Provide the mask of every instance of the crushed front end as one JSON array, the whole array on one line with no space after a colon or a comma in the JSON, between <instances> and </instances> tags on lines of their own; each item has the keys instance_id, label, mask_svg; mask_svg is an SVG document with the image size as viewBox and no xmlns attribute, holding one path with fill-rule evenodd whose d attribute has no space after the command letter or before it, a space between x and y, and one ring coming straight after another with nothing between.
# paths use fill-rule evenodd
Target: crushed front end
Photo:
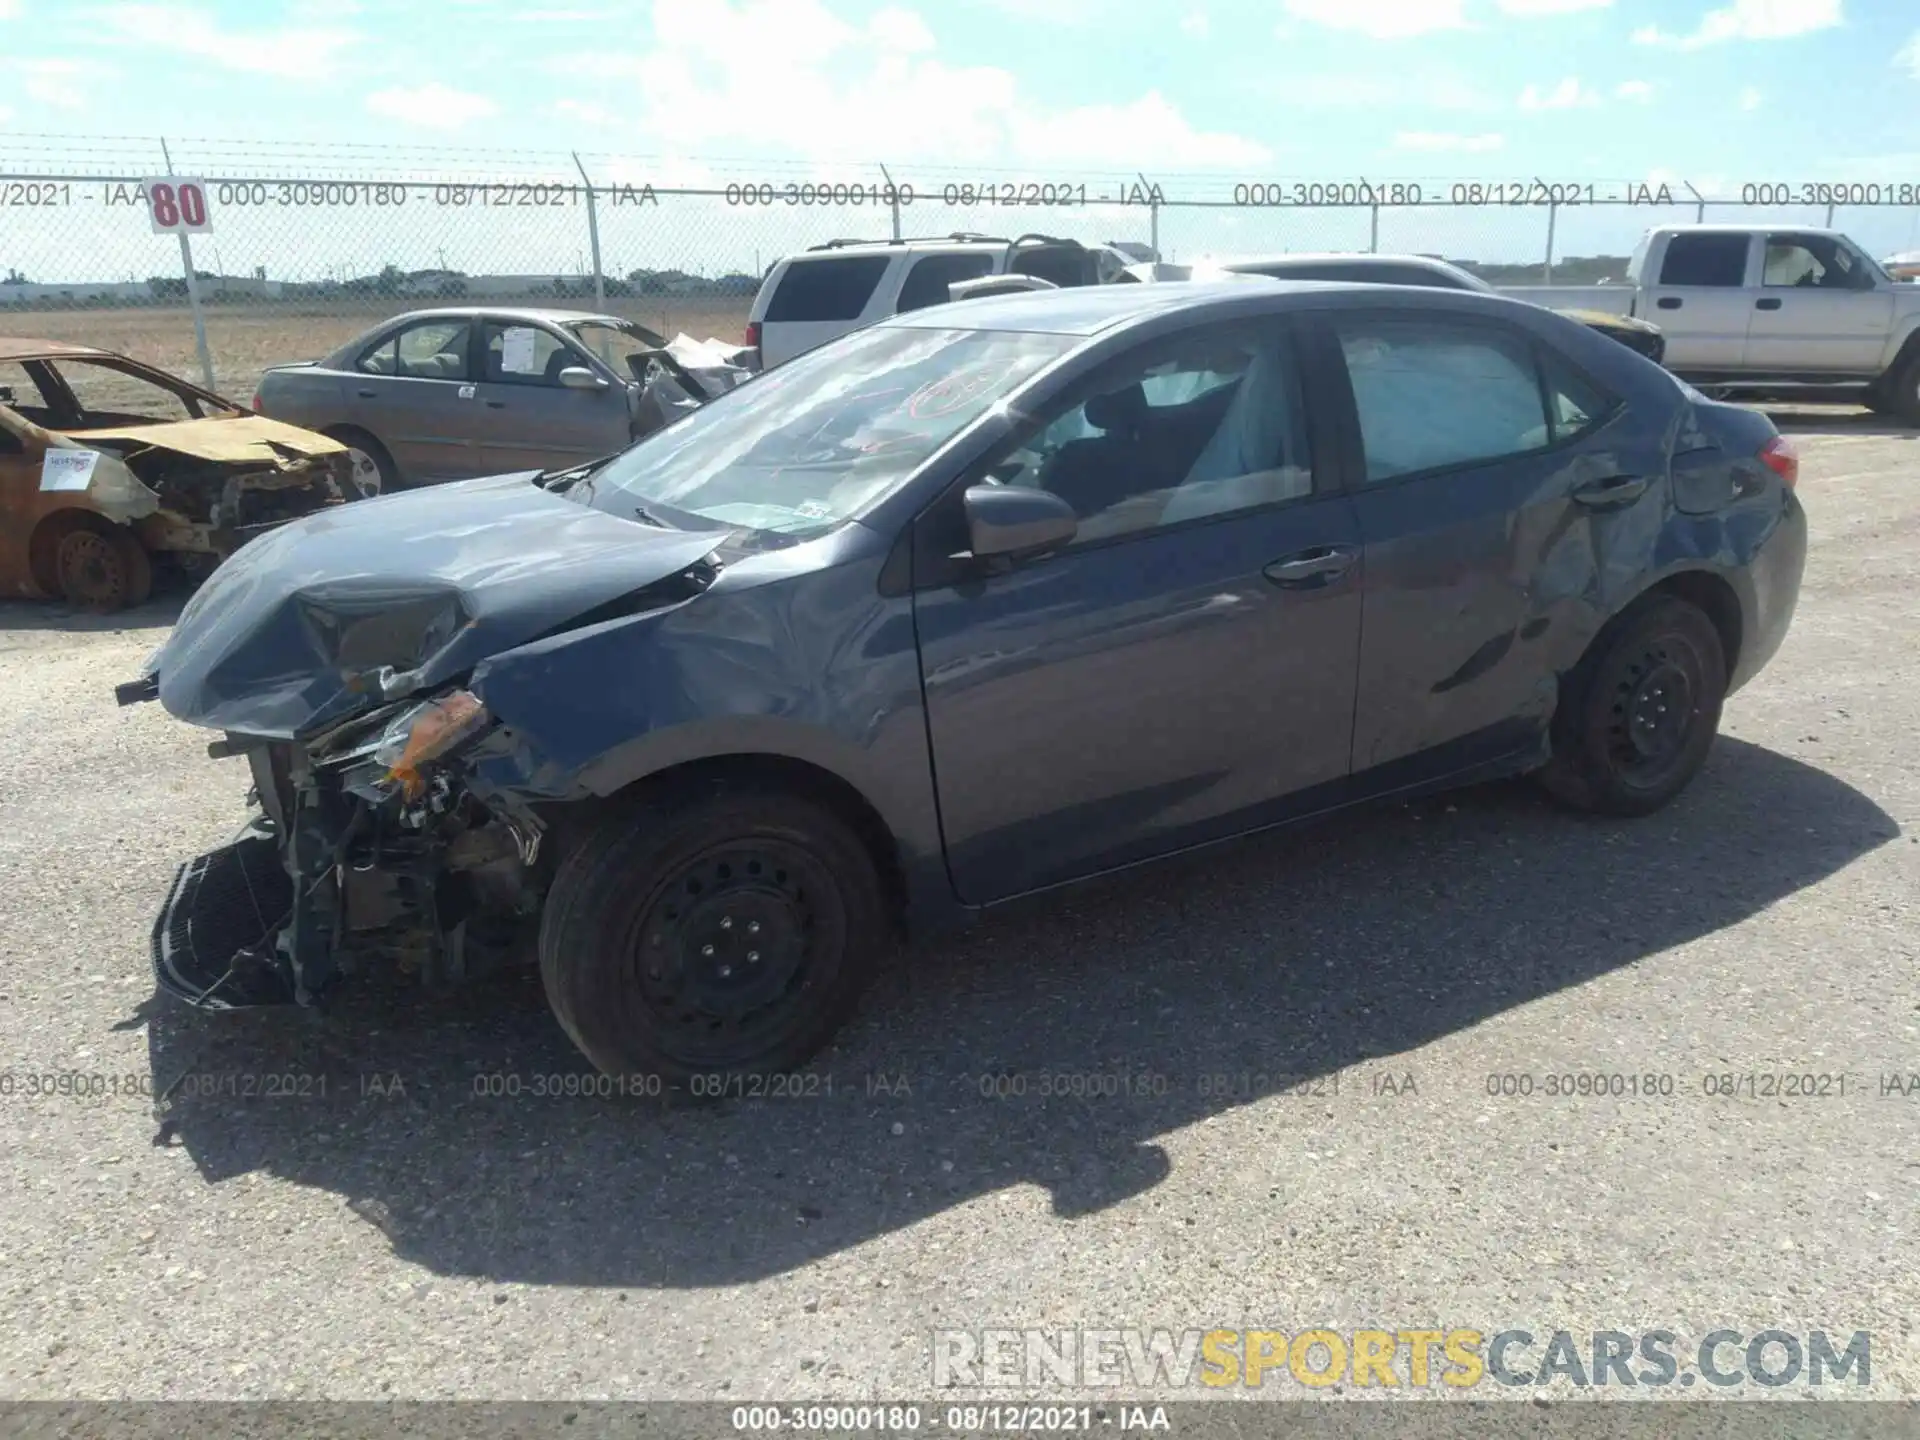
<instances>
[{"instance_id":1,"label":"crushed front end","mask_svg":"<svg viewBox=\"0 0 1920 1440\"><path fill-rule=\"evenodd\" d=\"M208 747L214 756L244 755L251 767L257 815L231 844L182 865L153 929L153 959L160 986L193 1004L211 1009L286 1002L310 1003L343 975L379 963L413 973L430 986L452 983L530 959L544 879L540 870L543 823L531 810L499 795L484 802L467 787L463 758L484 749L494 722L475 696L458 689L433 699L390 703L303 742L230 735Z\"/></svg>"}]
</instances>

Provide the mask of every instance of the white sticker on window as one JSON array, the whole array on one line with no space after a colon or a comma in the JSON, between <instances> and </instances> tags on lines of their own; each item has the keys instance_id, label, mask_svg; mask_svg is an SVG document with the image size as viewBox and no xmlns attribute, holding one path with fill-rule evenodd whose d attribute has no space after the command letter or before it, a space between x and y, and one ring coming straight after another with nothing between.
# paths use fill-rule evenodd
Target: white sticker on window
<instances>
[{"instance_id":1,"label":"white sticker on window","mask_svg":"<svg viewBox=\"0 0 1920 1440\"><path fill-rule=\"evenodd\" d=\"M45 452L41 469L40 487L41 491L82 491L87 490L99 453L88 449L63 448L50 448Z\"/></svg>"},{"instance_id":2,"label":"white sticker on window","mask_svg":"<svg viewBox=\"0 0 1920 1440\"><path fill-rule=\"evenodd\" d=\"M793 508L796 515L806 519L829 519L833 513L831 506L822 500L810 499L802 502Z\"/></svg>"},{"instance_id":3,"label":"white sticker on window","mask_svg":"<svg viewBox=\"0 0 1920 1440\"><path fill-rule=\"evenodd\" d=\"M535 373L538 368L535 357L537 331L530 327L510 327L503 331L501 362L502 370L507 373L522 374Z\"/></svg>"}]
</instances>

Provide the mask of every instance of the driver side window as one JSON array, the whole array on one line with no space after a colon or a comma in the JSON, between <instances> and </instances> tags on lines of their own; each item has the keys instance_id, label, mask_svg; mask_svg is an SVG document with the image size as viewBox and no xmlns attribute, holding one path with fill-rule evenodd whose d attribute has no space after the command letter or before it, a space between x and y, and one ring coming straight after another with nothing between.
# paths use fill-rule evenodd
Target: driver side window
<instances>
[{"instance_id":1,"label":"driver side window","mask_svg":"<svg viewBox=\"0 0 1920 1440\"><path fill-rule=\"evenodd\" d=\"M1298 372L1287 331L1278 325L1210 330L1153 346L1107 368L1041 414L1020 443L987 470L992 481L1047 490L1070 502L1079 518L1076 545L1308 497L1313 488Z\"/></svg>"}]
</instances>

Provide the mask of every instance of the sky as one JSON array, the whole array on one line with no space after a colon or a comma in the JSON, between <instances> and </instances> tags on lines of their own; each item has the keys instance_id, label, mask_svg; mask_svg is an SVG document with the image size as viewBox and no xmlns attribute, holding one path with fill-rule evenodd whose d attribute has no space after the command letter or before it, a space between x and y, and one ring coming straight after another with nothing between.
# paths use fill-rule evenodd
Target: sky
<instances>
[{"instance_id":1,"label":"sky","mask_svg":"<svg viewBox=\"0 0 1920 1440\"><path fill-rule=\"evenodd\" d=\"M588 152L603 178L706 185L742 177L873 176L882 161L896 177L1021 174L1064 181L1136 171L1175 190L1226 196L1234 183L1359 178L1690 181L1707 193L1736 193L1745 182L1920 181L1920 4L1913 0L1042 0L952 0L920 4L841 0L378 0L0 0L0 168L48 170L61 157L150 153L143 137L166 133L191 165L226 167L249 156L298 174L293 156L362 145L374 159L427 148L478 167L532 152ZM1894 241L1911 215L1870 217ZM755 239L778 245L782 232L763 221Z\"/></svg>"}]
</instances>

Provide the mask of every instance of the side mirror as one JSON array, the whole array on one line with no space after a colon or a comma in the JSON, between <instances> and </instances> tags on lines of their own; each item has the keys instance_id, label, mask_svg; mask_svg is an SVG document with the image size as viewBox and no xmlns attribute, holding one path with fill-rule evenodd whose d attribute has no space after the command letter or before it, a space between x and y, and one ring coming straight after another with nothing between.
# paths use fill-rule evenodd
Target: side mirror
<instances>
[{"instance_id":1,"label":"side mirror","mask_svg":"<svg viewBox=\"0 0 1920 1440\"><path fill-rule=\"evenodd\" d=\"M562 387L579 390L604 390L609 388L609 382L602 376L585 366L569 366L559 371L557 378Z\"/></svg>"},{"instance_id":2,"label":"side mirror","mask_svg":"<svg viewBox=\"0 0 1920 1440\"><path fill-rule=\"evenodd\" d=\"M971 553L976 559L1012 560L1041 553L1071 542L1077 531L1077 514L1067 501L1049 492L1023 487L982 484L969 487L964 495Z\"/></svg>"}]
</instances>

